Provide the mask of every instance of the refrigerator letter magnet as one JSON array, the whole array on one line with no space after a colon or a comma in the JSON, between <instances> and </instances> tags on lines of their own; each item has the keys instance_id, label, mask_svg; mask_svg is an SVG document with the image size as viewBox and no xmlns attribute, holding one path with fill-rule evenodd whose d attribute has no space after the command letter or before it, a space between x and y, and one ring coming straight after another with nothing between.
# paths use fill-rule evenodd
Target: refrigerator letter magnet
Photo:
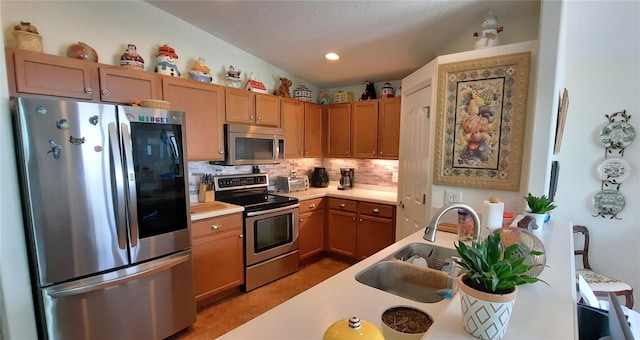
<instances>
[{"instance_id":1,"label":"refrigerator letter magnet","mask_svg":"<svg viewBox=\"0 0 640 340\"><path fill-rule=\"evenodd\" d=\"M69 125L67 119L61 119L56 123L56 127L61 130L65 130L69 129Z\"/></svg>"},{"instance_id":2,"label":"refrigerator letter magnet","mask_svg":"<svg viewBox=\"0 0 640 340\"><path fill-rule=\"evenodd\" d=\"M95 115L89 118L89 120L90 124L94 125L94 126L98 124L99 117L96 115Z\"/></svg>"},{"instance_id":3,"label":"refrigerator letter magnet","mask_svg":"<svg viewBox=\"0 0 640 340\"><path fill-rule=\"evenodd\" d=\"M50 150L49 149L48 153L53 153L54 159L59 159L61 151L61 149L60 145L59 145L52 140L49 140Z\"/></svg>"},{"instance_id":4,"label":"refrigerator letter magnet","mask_svg":"<svg viewBox=\"0 0 640 340\"><path fill-rule=\"evenodd\" d=\"M43 107L45 106L39 105L36 109L36 113L41 114L43 115L47 113L47 110Z\"/></svg>"}]
</instances>

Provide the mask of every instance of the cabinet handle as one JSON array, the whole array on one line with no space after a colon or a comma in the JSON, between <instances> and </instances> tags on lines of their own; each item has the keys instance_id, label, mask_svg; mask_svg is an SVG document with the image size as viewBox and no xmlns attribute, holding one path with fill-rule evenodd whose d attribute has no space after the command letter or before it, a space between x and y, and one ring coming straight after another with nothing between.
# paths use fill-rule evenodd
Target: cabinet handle
<instances>
[{"instance_id":1,"label":"cabinet handle","mask_svg":"<svg viewBox=\"0 0 640 340\"><path fill-rule=\"evenodd\" d=\"M216 224L212 224L214 225L211 225L211 229L216 230L220 228L220 225Z\"/></svg>"},{"instance_id":2,"label":"cabinet handle","mask_svg":"<svg viewBox=\"0 0 640 340\"><path fill-rule=\"evenodd\" d=\"M105 90L102 91L102 95L104 96L108 96L109 95L109 91L105 89Z\"/></svg>"},{"instance_id":3,"label":"cabinet handle","mask_svg":"<svg viewBox=\"0 0 640 340\"><path fill-rule=\"evenodd\" d=\"M85 93L90 94L94 93L92 92L94 91L90 88L85 88Z\"/></svg>"},{"instance_id":4,"label":"cabinet handle","mask_svg":"<svg viewBox=\"0 0 640 340\"><path fill-rule=\"evenodd\" d=\"M374 208L373 210L372 208L372 213L377 213L375 214L380 213L380 210L378 208Z\"/></svg>"},{"instance_id":5,"label":"cabinet handle","mask_svg":"<svg viewBox=\"0 0 640 340\"><path fill-rule=\"evenodd\" d=\"M309 208L316 208L316 204L315 203L311 203L309 206Z\"/></svg>"},{"instance_id":6,"label":"cabinet handle","mask_svg":"<svg viewBox=\"0 0 640 340\"><path fill-rule=\"evenodd\" d=\"M249 116L249 120L254 120L254 117L253 116Z\"/></svg>"},{"instance_id":7,"label":"cabinet handle","mask_svg":"<svg viewBox=\"0 0 640 340\"><path fill-rule=\"evenodd\" d=\"M339 205L340 208L344 208L347 206L343 203L342 203L340 204Z\"/></svg>"}]
</instances>

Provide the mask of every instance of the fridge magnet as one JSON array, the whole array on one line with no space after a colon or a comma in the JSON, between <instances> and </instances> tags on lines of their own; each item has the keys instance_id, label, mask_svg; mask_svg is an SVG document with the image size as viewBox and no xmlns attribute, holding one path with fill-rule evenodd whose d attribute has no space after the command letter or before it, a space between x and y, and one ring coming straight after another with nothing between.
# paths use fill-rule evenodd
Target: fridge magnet
<instances>
[{"instance_id":1,"label":"fridge magnet","mask_svg":"<svg viewBox=\"0 0 640 340\"><path fill-rule=\"evenodd\" d=\"M70 136L69 141L71 144L76 145L81 145L85 143L85 139L84 137L80 138L75 138L72 136Z\"/></svg>"},{"instance_id":2,"label":"fridge magnet","mask_svg":"<svg viewBox=\"0 0 640 340\"><path fill-rule=\"evenodd\" d=\"M180 77L181 75L175 63L179 56L176 54L174 49L170 47L165 44L165 45L159 47L159 49L156 55L157 64L154 69L154 72L159 74L166 75L174 77Z\"/></svg>"},{"instance_id":3,"label":"fridge magnet","mask_svg":"<svg viewBox=\"0 0 640 340\"><path fill-rule=\"evenodd\" d=\"M475 49L480 49L499 45L498 33L503 32L503 27L498 25L497 17L490 11L484 18L481 24L482 33L481 31L480 35L478 32L474 32L474 37L478 38L475 43Z\"/></svg>"},{"instance_id":4,"label":"fridge magnet","mask_svg":"<svg viewBox=\"0 0 640 340\"><path fill-rule=\"evenodd\" d=\"M89 123L95 126L96 125L97 125L99 120L99 116L95 115L89 118Z\"/></svg>"},{"instance_id":5,"label":"fridge magnet","mask_svg":"<svg viewBox=\"0 0 640 340\"><path fill-rule=\"evenodd\" d=\"M55 159L59 159L61 151L61 149L60 145L59 145L52 140L49 140L49 142L50 150L46 153L53 153L54 160Z\"/></svg>"},{"instance_id":6,"label":"fridge magnet","mask_svg":"<svg viewBox=\"0 0 640 340\"><path fill-rule=\"evenodd\" d=\"M278 89L274 90L273 95L279 96L287 98L291 98L291 94L289 90L293 82L285 77L280 77L281 84L278 88Z\"/></svg>"},{"instance_id":7,"label":"fridge magnet","mask_svg":"<svg viewBox=\"0 0 640 340\"><path fill-rule=\"evenodd\" d=\"M433 184L471 187L511 191L519 191L520 185L529 75L530 52L526 52L440 65L438 73L438 87L445 90L439 92L437 98L436 143Z\"/></svg>"},{"instance_id":8,"label":"fridge magnet","mask_svg":"<svg viewBox=\"0 0 640 340\"><path fill-rule=\"evenodd\" d=\"M189 77L193 80L206 83L212 83L213 79L210 68L205 65L205 59L202 57L200 57L194 61L194 63L189 72Z\"/></svg>"},{"instance_id":9,"label":"fridge magnet","mask_svg":"<svg viewBox=\"0 0 640 340\"><path fill-rule=\"evenodd\" d=\"M97 145L95 146L94 147L94 151L97 152L102 152L103 149L101 145Z\"/></svg>"},{"instance_id":10,"label":"fridge magnet","mask_svg":"<svg viewBox=\"0 0 640 340\"><path fill-rule=\"evenodd\" d=\"M120 66L133 69L142 70L144 69L144 61L142 57L137 53L137 49L136 45L132 44L128 44L125 50L120 59Z\"/></svg>"},{"instance_id":11,"label":"fridge magnet","mask_svg":"<svg viewBox=\"0 0 640 340\"><path fill-rule=\"evenodd\" d=\"M61 130L65 130L69 129L69 125L67 119L61 119L57 122L56 123L56 127Z\"/></svg>"},{"instance_id":12,"label":"fridge magnet","mask_svg":"<svg viewBox=\"0 0 640 340\"><path fill-rule=\"evenodd\" d=\"M36 108L36 113L43 115L45 115L47 112L46 108L44 106L40 105L39 104Z\"/></svg>"}]
</instances>

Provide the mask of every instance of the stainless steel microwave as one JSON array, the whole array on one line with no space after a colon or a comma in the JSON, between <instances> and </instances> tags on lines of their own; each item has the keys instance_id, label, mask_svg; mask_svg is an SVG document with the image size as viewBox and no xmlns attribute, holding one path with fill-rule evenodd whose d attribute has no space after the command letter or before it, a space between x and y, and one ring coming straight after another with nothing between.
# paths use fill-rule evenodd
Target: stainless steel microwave
<instances>
[{"instance_id":1,"label":"stainless steel microwave","mask_svg":"<svg viewBox=\"0 0 640 340\"><path fill-rule=\"evenodd\" d=\"M215 164L230 165L244 165L273 164L280 163L284 158L284 129L279 128L240 124L224 124L225 161L221 162L214 162Z\"/></svg>"}]
</instances>

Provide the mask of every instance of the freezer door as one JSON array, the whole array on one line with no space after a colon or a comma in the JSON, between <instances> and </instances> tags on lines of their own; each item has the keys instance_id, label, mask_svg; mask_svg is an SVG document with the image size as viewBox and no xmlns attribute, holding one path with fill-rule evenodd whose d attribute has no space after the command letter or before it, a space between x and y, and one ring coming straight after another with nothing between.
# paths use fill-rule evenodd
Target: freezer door
<instances>
[{"instance_id":1,"label":"freezer door","mask_svg":"<svg viewBox=\"0 0 640 340\"><path fill-rule=\"evenodd\" d=\"M133 263L143 261L190 248L188 180L184 151L183 112L160 110L146 108L119 106L118 111L122 140L123 160L126 171L130 236L131 258Z\"/></svg>"},{"instance_id":2,"label":"freezer door","mask_svg":"<svg viewBox=\"0 0 640 340\"><path fill-rule=\"evenodd\" d=\"M195 323L196 311L191 250L179 253L107 274L43 289L41 293L43 300L47 334L49 339L79 339L92 340L103 339L107 340L120 339L163 339Z\"/></svg>"},{"instance_id":3,"label":"freezer door","mask_svg":"<svg viewBox=\"0 0 640 340\"><path fill-rule=\"evenodd\" d=\"M126 238L123 189L117 190L116 180L122 180L122 171L116 171L120 151L117 138L116 107L91 103L19 98L13 102L13 116L15 124L16 150L21 183L22 198L29 249L34 256L40 285L45 286L119 267L129 264ZM118 173L120 178L113 174Z\"/></svg>"}]
</instances>

